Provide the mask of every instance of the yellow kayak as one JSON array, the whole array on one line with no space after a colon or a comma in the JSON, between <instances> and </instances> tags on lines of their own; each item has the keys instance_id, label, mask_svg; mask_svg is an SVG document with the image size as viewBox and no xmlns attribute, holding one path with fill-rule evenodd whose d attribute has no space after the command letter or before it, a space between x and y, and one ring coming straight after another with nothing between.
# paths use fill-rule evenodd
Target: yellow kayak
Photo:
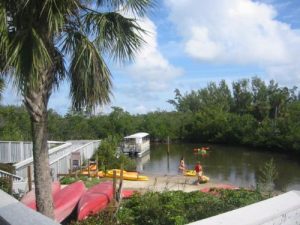
<instances>
[{"instance_id":1,"label":"yellow kayak","mask_svg":"<svg viewBox=\"0 0 300 225\"><path fill-rule=\"evenodd\" d=\"M138 172L128 172L124 170L123 173L123 178L124 180L141 181L146 181L150 179L148 177L143 175L139 175ZM120 178L120 176L121 170L117 169L113 169L107 171L105 176L107 177L111 177L112 179L113 175L113 171L115 170L116 172L116 177L119 178Z\"/></svg>"},{"instance_id":2,"label":"yellow kayak","mask_svg":"<svg viewBox=\"0 0 300 225\"><path fill-rule=\"evenodd\" d=\"M194 170L186 170L185 175L186 176L196 176L196 171ZM202 182L200 183L206 183L211 179L207 176L203 175L201 176Z\"/></svg>"},{"instance_id":3,"label":"yellow kayak","mask_svg":"<svg viewBox=\"0 0 300 225\"><path fill-rule=\"evenodd\" d=\"M194 170L186 170L184 175L187 176L196 176L196 171Z\"/></svg>"},{"instance_id":4,"label":"yellow kayak","mask_svg":"<svg viewBox=\"0 0 300 225\"><path fill-rule=\"evenodd\" d=\"M104 173L102 171L98 171L98 177L104 177ZM95 171L90 171L90 176L95 177L96 177L97 173L96 175ZM81 174L84 175L88 175L88 171L84 170L86 171L82 171Z\"/></svg>"}]
</instances>

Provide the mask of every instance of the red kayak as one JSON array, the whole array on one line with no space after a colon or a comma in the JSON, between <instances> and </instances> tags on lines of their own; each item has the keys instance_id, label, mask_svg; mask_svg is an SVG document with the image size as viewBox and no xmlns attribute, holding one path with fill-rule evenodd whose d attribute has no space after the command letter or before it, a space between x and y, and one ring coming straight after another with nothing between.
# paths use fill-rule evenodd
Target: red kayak
<instances>
[{"instance_id":1,"label":"red kayak","mask_svg":"<svg viewBox=\"0 0 300 225\"><path fill-rule=\"evenodd\" d=\"M35 191L34 189L24 195L20 201L28 207L34 210L36 210L36 202ZM52 183L52 196L53 196L60 191L61 187L60 183L57 181Z\"/></svg>"},{"instance_id":2,"label":"red kayak","mask_svg":"<svg viewBox=\"0 0 300 225\"><path fill-rule=\"evenodd\" d=\"M111 200L113 196L113 186L112 182L104 182L96 185L89 189L81 198L78 205L77 212L77 218L78 220L82 220L86 218L90 215L96 214L105 208Z\"/></svg>"},{"instance_id":3,"label":"red kayak","mask_svg":"<svg viewBox=\"0 0 300 225\"><path fill-rule=\"evenodd\" d=\"M122 198L127 199L127 198L131 198L132 196L135 192L134 190L128 190L130 189L126 190L122 190Z\"/></svg>"},{"instance_id":4,"label":"red kayak","mask_svg":"<svg viewBox=\"0 0 300 225\"><path fill-rule=\"evenodd\" d=\"M76 206L85 191L85 186L83 182L82 181L78 181L67 186L54 195L54 210L55 220L59 222L62 222L65 218L69 216Z\"/></svg>"}]
</instances>

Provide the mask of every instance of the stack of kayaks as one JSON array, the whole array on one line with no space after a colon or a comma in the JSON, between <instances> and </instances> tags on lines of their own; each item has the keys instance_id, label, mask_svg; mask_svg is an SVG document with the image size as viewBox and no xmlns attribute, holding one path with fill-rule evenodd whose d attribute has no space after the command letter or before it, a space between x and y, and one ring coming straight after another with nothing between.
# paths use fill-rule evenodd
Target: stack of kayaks
<instances>
[{"instance_id":1,"label":"stack of kayaks","mask_svg":"<svg viewBox=\"0 0 300 225\"><path fill-rule=\"evenodd\" d=\"M67 217L70 215L77 205L82 195L84 194L85 190L85 186L83 182L82 181L78 181L76 182L71 184L62 189L56 195L55 194L53 199L54 203L54 210L55 220L59 222L61 222Z\"/></svg>"},{"instance_id":2,"label":"stack of kayaks","mask_svg":"<svg viewBox=\"0 0 300 225\"><path fill-rule=\"evenodd\" d=\"M84 193L84 194L81 198L78 204L77 213L77 218L78 220L82 220L86 218L90 215L96 214L97 213L106 208L106 207L111 200L113 196L113 187L112 182L104 182L94 186Z\"/></svg>"},{"instance_id":3,"label":"stack of kayaks","mask_svg":"<svg viewBox=\"0 0 300 225\"><path fill-rule=\"evenodd\" d=\"M36 210L36 202L35 191L33 188L31 191L27 193L21 198L20 202L24 204L30 208L34 210ZM61 190L61 186L59 182L57 181L55 182L53 182L51 186L52 190L52 196L53 196Z\"/></svg>"},{"instance_id":4,"label":"stack of kayaks","mask_svg":"<svg viewBox=\"0 0 300 225\"><path fill-rule=\"evenodd\" d=\"M82 181L78 181L69 185L62 189L60 189L60 185L57 181L52 184L52 194L54 205L54 217L57 222L61 222L68 217L75 208L76 207L78 202L82 195L85 191L85 186L83 182ZM22 203L31 208L35 210L36 210L36 200L35 196L34 191L31 191L26 194L21 200Z\"/></svg>"},{"instance_id":5,"label":"stack of kayaks","mask_svg":"<svg viewBox=\"0 0 300 225\"><path fill-rule=\"evenodd\" d=\"M54 205L54 214L56 222L61 222L67 218L72 212L78 204L77 211L77 219L82 220L105 209L113 197L113 182L103 182L96 185L85 191L85 186L82 181L78 181L67 186L60 190L60 183L55 181L52 185L52 193ZM21 200L21 202L30 208L36 211L36 200L34 190L32 190L25 195ZM130 197L134 194L134 190L122 190L121 196L125 199Z\"/></svg>"},{"instance_id":6,"label":"stack of kayaks","mask_svg":"<svg viewBox=\"0 0 300 225\"><path fill-rule=\"evenodd\" d=\"M113 183L111 182L102 182L92 187L82 195L78 204L77 213L77 220L83 220L87 218L88 216L96 214L105 209L113 197ZM134 194L134 190L122 190L122 198L129 198Z\"/></svg>"}]
</instances>

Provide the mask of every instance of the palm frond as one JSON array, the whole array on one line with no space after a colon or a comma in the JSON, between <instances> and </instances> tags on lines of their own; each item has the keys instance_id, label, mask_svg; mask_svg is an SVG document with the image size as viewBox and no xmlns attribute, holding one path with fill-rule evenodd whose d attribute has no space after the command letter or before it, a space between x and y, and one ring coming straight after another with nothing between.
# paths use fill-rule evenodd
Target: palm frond
<instances>
[{"instance_id":1,"label":"palm frond","mask_svg":"<svg viewBox=\"0 0 300 225\"><path fill-rule=\"evenodd\" d=\"M53 85L55 85L58 89L60 81L62 81L65 77L67 73L67 71L65 67L64 56L59 50L60 49L56 48L52 51L54 52L53 60L54 68L53 75L54 73L53 80Z\"/></svg>"},{"instance_id":2,"label":"palm frond","mask_svg":"<svg viewBox=\"0 0 300 225\"><path fill-rule=\"evenodd\" d=\"M94 32L96 37L95 42L96 44L102 52L107 54L111 57L116 61L132 60L134 56L134 53L138 51L138 50L144 42L142 38L142 33L146 32L137 24L136 19L127 18L119 14L114 12L108 13L90 13L85 16L85 20L87 27L87 32Z\"/></svg>"},{"instance_id":3,"label":"palm frond","mask_svg":"<svg viewBox=\"0 0 300 225\"><path fill-rule=\"evenodd\" d=\"M132 13L135 15L142 16L145 14L147 9L152 8L156 5L155 1L153 0L97 0L97 5L100 7L104 7L108 9L108 11L120 11Z\"/></svg>"},{"instance_id":4,"label":"palm frond","mask_svg":"<svg viewBox=\"0 0 300 225\"><path fill-rule=\"evenodd\" d=\"M4 70L4 69L7 56L7 48L9 41L7 27L7 17L5 8L2 2L0 2L0 73L6 72Z\"/></svg>"},{"instance_id":5,"label":"palm frond","mask_svg":"<svg viewBox=\"0 0 300 225\"><path fill-rule=\"evenodd\" d=\"M72 98L72 104L74 109L79 110L83 108L83 107L92 108L97 104L102 105L108 103L110 100L111 89L112 85L111 80L111 74L101 55L99 53L97 49L94 45L86 36L79 32L74 32L72 37L68 38L74 41L72 59L70 67L70 77L71 85L70 94Z\"/></svg>"},{"instance_id":6,"label":"palm frond","mask_svg":"<svg viewBox=\"0 0 300 225\"><path fill-rule=\"evenodd\" d=\"M76 0L63 0L65 1L57 0L45 0L40 13L40 17L42 18L46 18L47 22L48 28L49 33L56 33L61 32L64 27L65 23L72 17L77 17L78 15L78 11L80 10L81 6L80 1Z\"/></svg>"},{"instance_id":7,"label":"palm frond","mask_svg":"<svg viewBox=\"0 0 300 225\"><path fill-rule=\"evenodd\" d=\"M40 80L41 71L48 67L52 64L52 60L49 54L44 42L38 33L33 28L30 30L25 30L15 35L8 47L8 54L7 63L5 68L11 69L11 73L13 73L17 79L15 79L16 83L15 84L23 91L25 91L25 88L36 87L36 86Z\"/></svg>"}]
</instances>

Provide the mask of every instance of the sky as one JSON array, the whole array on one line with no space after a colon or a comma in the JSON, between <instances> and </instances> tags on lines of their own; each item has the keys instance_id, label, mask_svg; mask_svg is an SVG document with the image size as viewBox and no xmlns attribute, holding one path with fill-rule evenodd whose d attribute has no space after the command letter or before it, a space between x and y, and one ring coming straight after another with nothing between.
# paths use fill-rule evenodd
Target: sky
<instances>
[{"instance_id":1,"label":"sky","mask_svg":"<svg viewBox=\"0 0 300 225\"><path fill-rule=\"evenodd\" d=\"M174 91L177 87L183 94L206 87L209 82L219 82L225 79L229 87L235 81L256 76L267 82L273 79L283 86L293 87L300 85L300 0L161 0L157 0L157 6L144 18L139 18L138 23L148 32L143 37L147 42L135 56L134 62L118 65L111 61L107 62L111 70L113 86L110 105L97 107L96 113L109 113L112 106L120 107L132 114L141 114L157 110L164 111L170 111L175 109L166 101L175 97ZM49 107L64 116L70 108L69 85L67 81L61 84L59 89L54 91L49 102ZM22 99L9 83L3 95L2 104L7 105L22 105Z\"/></svg>"}]
</instances>

